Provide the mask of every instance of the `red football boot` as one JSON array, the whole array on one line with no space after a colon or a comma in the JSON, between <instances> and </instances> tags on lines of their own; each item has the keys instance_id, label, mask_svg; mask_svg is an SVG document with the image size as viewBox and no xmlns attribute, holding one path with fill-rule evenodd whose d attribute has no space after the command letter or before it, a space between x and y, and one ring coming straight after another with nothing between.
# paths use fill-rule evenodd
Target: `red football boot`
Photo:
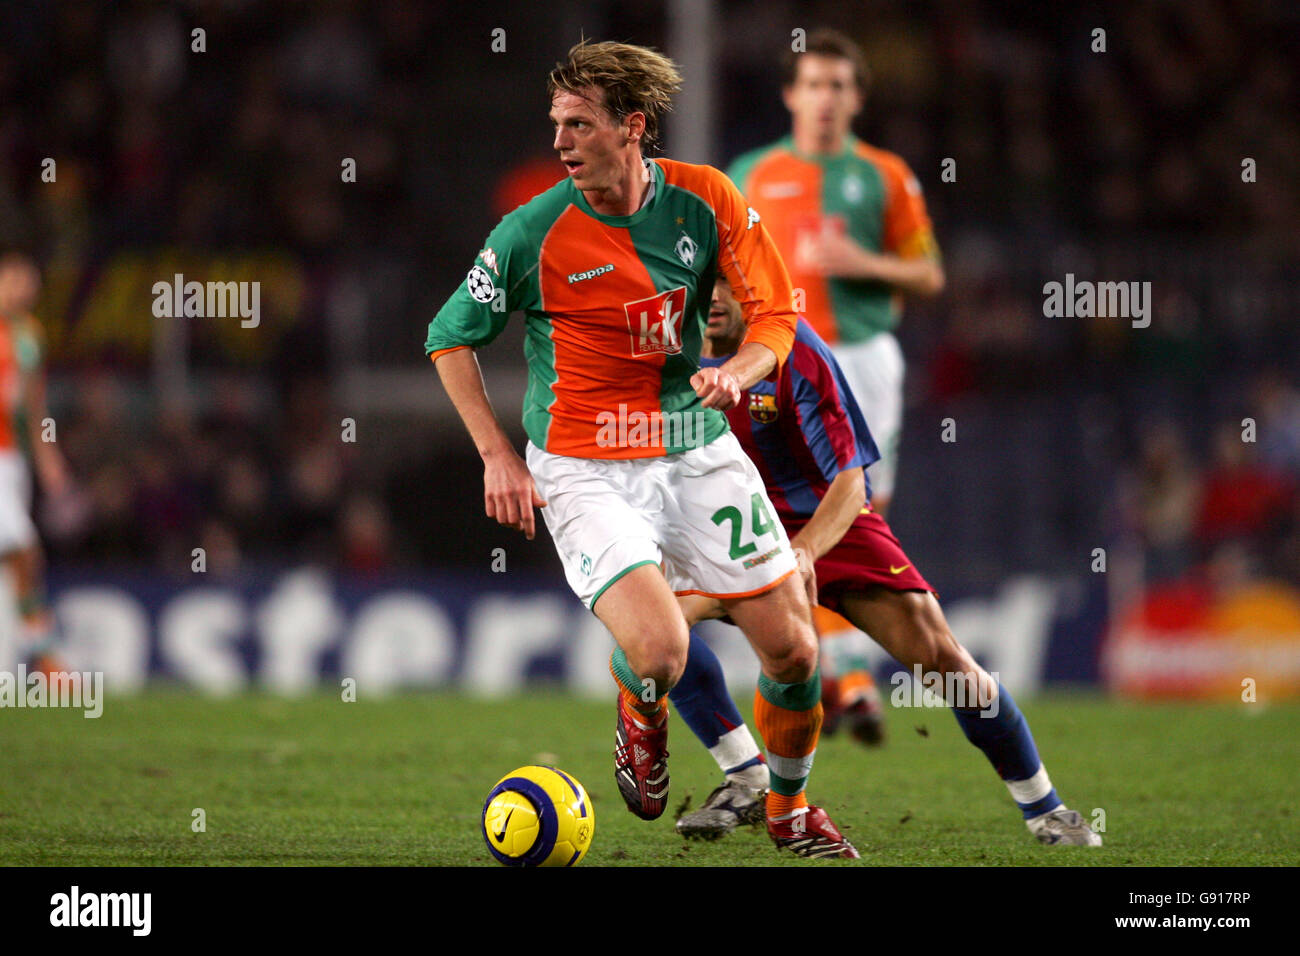
<instances>
[{"instance_id":1,"label":"red football boot","mask_svg":"<svg viewBox=\"0 0 1300 956\"><path fill-rule=\"evenodd\" d=\"M630 811L644 820L654 820L664 812L669 788L669 772L667 766L667 712L660 726L650 729L643 729L636 719L643 716L627 710L621 695L618 702L618 717L616 723L615 776L619 790Z\"/></svg>"},{"instance_id":2,"label":"red football boot","mask_svg":"<svg viewBox=\"0 0 1300 956\"><path fill-rule=\"evenodd\" d=\"M767 822L768 832L778 848L788 849L801 857L818 859L825 858L837 858L858 859L861 855L841 834L823 809L810 805L805 812L797 812L792 818L776 821L769 818Z\"/></svg>"}]
</instances>

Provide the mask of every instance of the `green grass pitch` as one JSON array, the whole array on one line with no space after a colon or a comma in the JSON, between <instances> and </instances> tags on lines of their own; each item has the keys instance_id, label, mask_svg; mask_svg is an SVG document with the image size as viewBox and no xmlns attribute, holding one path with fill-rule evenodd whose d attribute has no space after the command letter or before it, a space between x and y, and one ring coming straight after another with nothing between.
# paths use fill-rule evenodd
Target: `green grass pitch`
<instances>
[{"instance_id":1,"label":"green grass pitch","mask_svg":"<svg viewBox=\"0 0 1300 956\"><path fill-rule=\"evenodd\" d=\"M89 720L76 710L0 710L0 865L494 865L478 832L481 803L495 780L521 764L552 762L584 782L596 808L595 840L583 865L810 865L775 850L764 833L749 828L716 843L684 842L672 832L673 807L703 799L718 776L710 758L676 715L670 727L671 811L654 823L640 822L625 810L612 779L614 705L542 692L498 702L427 693L345 704L336 696L290 700L253 695L216 700L157 690L137 697L108 698L102 718ZM1300 810L1296 809L1296 769L1300 764L1300 707L1293 705L1136 705L1084 695L1054 694L1022 702L1055 785L1068 804L1092 820L1096 807L1106 811L1103 849L1040 848L1027 833L1004 787L944 710L891 710L887 746L869 752L841 736L821 742L810 790L873 865L1294 865L1300 861ZM194 809L205 811L206 832L192 832Z\"/></svg>"}]
</instances>

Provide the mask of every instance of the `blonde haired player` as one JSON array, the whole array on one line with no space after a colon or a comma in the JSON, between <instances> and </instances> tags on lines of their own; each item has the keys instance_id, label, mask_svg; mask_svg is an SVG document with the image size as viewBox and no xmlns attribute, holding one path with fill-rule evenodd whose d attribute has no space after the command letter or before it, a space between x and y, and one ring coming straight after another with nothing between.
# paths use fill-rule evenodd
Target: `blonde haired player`
<instances>
[{"instance_id":1,"label":"blonde haired player","mask_svg":"<svg viewBox=\"0 0 1300 956\"><path fill-rule=\"evenodd\" d=\"M42 361L42 332L32 312L40 289L40 272L30 256L13 250L0 253L0 555L14 582L20 619L19 651L32 668L48 672L60 668L53 651L54 629L44 590L44 557L37 531L31 517L31 475L21 446L24 431L34 469L44 491L55 497L68 487L66 462L54 443L43 439L48 415Z\"/></svg>"},{"instance_id":2,"label":"blonde haired player","mask_svg":"<svg viewBox=\"0 0 1300 956\"><path fill-rule=\"evenodd\" d=\"M754 467L729 431L724 411L739 400L741 391L777 371L792 348L796 323L788 274L762 223L727 177L712 167L644 157L681 82L674 63L653 50L623 43L578 43L548 77L553 144L569 177L506 216L488 237L466 278L430 323L425 349L484 461L485 509L490 518L534 536L534 508L541 508L572 589L608 628L616 641L610 669L619 688L614 776L629 810L647 820L662 815L668 793L666 696L685 669L689 637L677 596L700 593L718 600L754 646L762 670L755 698L756 722L767 747L772 791L766 801L767 830L777 845L805 857L859 856L822 809L809 804L805 792L822 720L817 644L794 555ZM515 310L524 312L529 380L522 420L529 439L526 461L515 452L488 402L474 350L492 342ZM699 355L716 272L724 273L749 322L735 356L719 367L700 369Z\"/></svg>"}]
</instances>

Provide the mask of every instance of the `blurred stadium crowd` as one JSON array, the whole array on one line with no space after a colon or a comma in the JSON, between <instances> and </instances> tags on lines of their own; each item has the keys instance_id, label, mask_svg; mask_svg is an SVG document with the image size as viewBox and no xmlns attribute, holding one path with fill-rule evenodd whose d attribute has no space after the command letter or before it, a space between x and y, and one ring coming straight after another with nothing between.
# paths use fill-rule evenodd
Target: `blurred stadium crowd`
<instances>
[{"instance_id":1,"label":"blurred stadium crowd","mask_svg":"<svg viewBox=\"0 0 1300 956\"><path fill-rule=\"evenodd\" d=\"M490 198L512 171L548 151L544 72L579 33L666 46L662 4L571 3L562 15L519 2L481 10L409 1L19 3L1 11L0 231L39 250L48 285L38 313L49 329L53 404L79 491L42 509L53 561L188 570L190 549L203 544L216 571L276 560L307 560L354 570L483 560L485 543L516 540L482 519L478 463L457 425L343 407L338 383L354 369L421 369L424 327L496 220ZM891 522L934 580L984 584L1012 570L1085 570L1090 549L1119 539L1138 543L1153 577L1186 575L1209 559L1300 582L1300 334L1297 329L1300 198L1300 11L1288 1L1188 0L1176 4L1100 2L1073 9L1026 3L910 2L810 3L720 1L717 164L788 131L775 64L793 26L839 26L863 43L874 78L859 134L903 156L921 178L949 273L948 291L934 303L908 304L900 336L911 363L899 492ZM192 329L182 389L160 387L148 289L183 261L215 274L236 260L252 279L275 263L268 317L258 330ZM1046 319L1041 286L1071 274L1100 281L1152 282L1152 326L1135 330L1125 318ZM351 414L369 444L341 442L339 420ZM518 348L488 351L485 365L520 367ZM958 442L939 444L939 421L958 422ZM507 28L507 52L491 53L489 32ZM356 183L340 181L341 158L356 159ZM940 181L941 161L955 157L956 182ZM54 183L39 177L45 156L58 160ZM191 52L195 27L205 29L205 53ZM1242 441L1244 418L1255 420L1257 442ZM1093 52L1094 28L1105 29L1106 53ZM1255 182L1243 182L1243 159L1254 159Z\"/></svg>"}]
</instances>

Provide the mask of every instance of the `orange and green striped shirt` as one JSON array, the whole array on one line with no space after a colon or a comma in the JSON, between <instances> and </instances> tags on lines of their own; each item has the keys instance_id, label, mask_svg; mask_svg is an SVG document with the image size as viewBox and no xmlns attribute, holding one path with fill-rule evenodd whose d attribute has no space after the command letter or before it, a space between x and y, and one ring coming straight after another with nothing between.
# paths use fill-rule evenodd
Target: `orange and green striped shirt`
<instances>
[{"instance_id":1,"label":"orange and green striped shirt","mask_svg":"<svg viewBox=\"0 0 1300 956\"><path fill-rule=\"evenodd\" d=\"M27 315L10 320L0 317L0 451L9 451L21 447L24 438L29 441L34 437L26 435L22 403L25 378L39 368L41 362L42 334L39 323L34 316Z\"/></svg>"},{"instance_id":2,"label":"orange and green striped shirt","mask_svg":"<svg viewBox=\"0 0 1300 956\"><path fill-rule=\"evenodd\" d=\"M619 459L657 457L706 444L728 431L725 413L703 408L689 380L696 371L716 272L725 273L748 321L745 341L763 343L783 364L792 346L797 322L789 277L774 243L731 180L714 168L657 158L649 163L654 191L642 208L628 217L597 214L569 177L505 216L489 236L467 276L430 323L425 348L433 360L454 349L487 345L502 331L512 310L524 312L529 378L522 422L532 443L553 454L585 458ZM640 421L692 419L689 430L664 429L662 442L610 442L603 437L611 416Z\"/></svg>"},{"instance_id":3,"label":"orange and green striped shirt","mask_svg":"<svg viewBox=\"0 0 1300 956\"><path fill-rule=\"evenodd\" d=\"M789 136L771 145L742 155L730 166L729 175L762 218L786 263L794 287L805 291L804 314L825 341L855 343L897 327L901 314L901 298L890 285L874 280L832 278L822 275L799 249L806 239L825 229L840 231L870 251L891 253L904 258L939 255L919 184L905 162L897 155L868 145L849 135L840 154L810 155L799 152Z\"/></svg>"}]
</instances>

